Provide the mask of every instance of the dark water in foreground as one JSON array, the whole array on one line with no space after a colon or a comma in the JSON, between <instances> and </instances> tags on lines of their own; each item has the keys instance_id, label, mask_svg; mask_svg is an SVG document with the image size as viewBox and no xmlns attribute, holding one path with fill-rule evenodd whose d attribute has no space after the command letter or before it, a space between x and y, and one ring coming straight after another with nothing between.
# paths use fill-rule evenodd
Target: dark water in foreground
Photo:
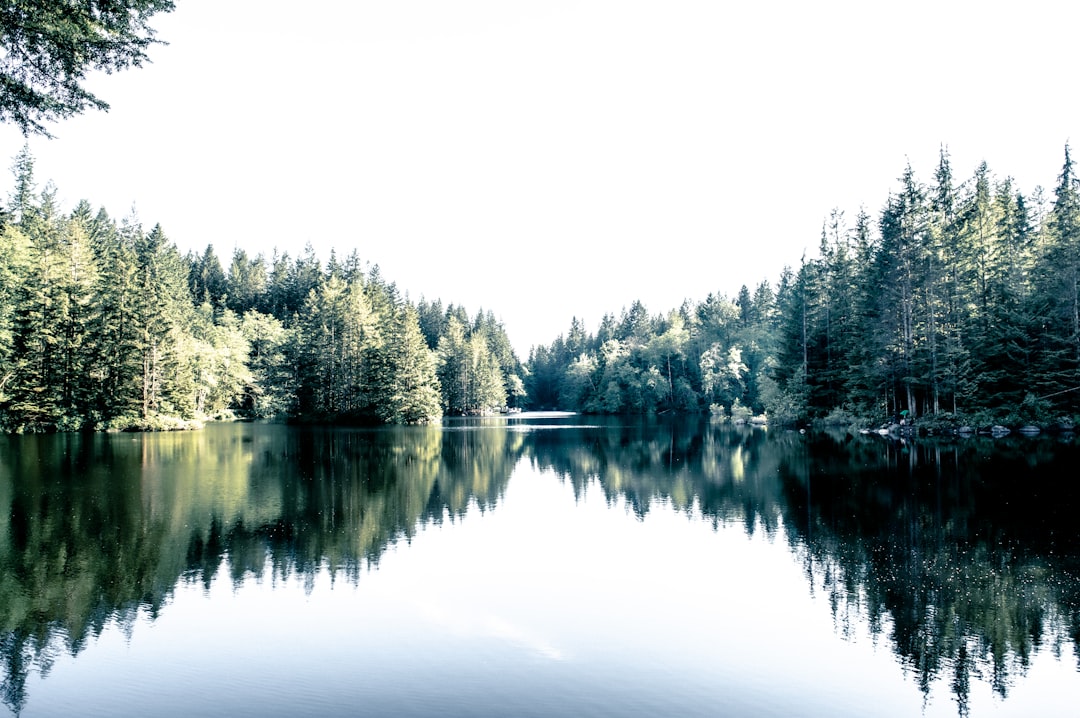
<instances>
[{"instance_id":1,"label":"dark water in foreground","mask_svg":"<svg viewBox=\"0 0 1080 718\"><path fill-rule=\"evenodd\" d=\"M1078 447L1072 440L1007 438L902 445L869 438L741 430L702 423L604 422L582 417L450 422L442 428L341 430L230 423L184 434L0 437L0 716L290 715L503 716L1074 715L1080 702L1080 559Z\"/></svg>"}]
</instances>

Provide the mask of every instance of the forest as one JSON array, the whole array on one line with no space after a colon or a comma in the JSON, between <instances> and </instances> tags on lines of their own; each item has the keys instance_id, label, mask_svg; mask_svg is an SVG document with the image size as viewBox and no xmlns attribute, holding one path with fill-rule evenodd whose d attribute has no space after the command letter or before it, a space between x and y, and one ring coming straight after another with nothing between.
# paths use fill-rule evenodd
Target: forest
<instances>
[{"instance_id":1,"label":"forest","mask_svg":"<svg viewBox=\"0 0 1080 718\"><path fill-rule=\"evenodd\" d=\"M341 261L334 252L323 265L309 245L298 258L276 253L269 259L236 250L226 271L211 246L203 253L182 255L158 224L145 232L135 216L118 221L82 200L69 214L57 207L55 186L36 187L33 156L25 148L13 162L14 184L0 234L0 428L10 432L70 430L143 430L184 428L207 419L243 417L367 423L427 423L446 413L464 414L511 406L524 395L520 364L511 349L505 330L489 310L470 317L463 308L422 300L412 304L374 267L363 266L355 252Z\"/></svg>"},{"instance_id":2,"label":"forest","mask_svg":"<svg viewBox=\"0 0 1080 718\"><path fill-rule=\"evenodd\" d=\"M514 353L505 328L490 310L474 313L437 299L412 301L356 253L319 260L310 243L298 257L274 251L270 258L236 249L226 267L212 248L183 255L158 224L145 232L136 216L117 221L85 200L67 213L57 206L55 186L36 187L33 158L26 148L13 161L14 184L0 230L0 429L10 431L173 429L219 418L283 418L311 422L428 423L447 415L479 414L521 408L640 414L703 412L738 422L765 416L770 423L884 421L891 417L948 424L1070 424L1080 408L1080 191L1068 145L1051 196L1038 187L1028 196L981 164L967 179L956 181L944 147L932 180L921 182L908 165L875 217L861 209L852 222L837 208L822 223L819 254L730 297L719 292L656 315L639 302L603 317L594 333L578 318L548 346L534 346L524 364Z\"/></svg>"},{"instance_id":3,"label":"forest","mask_svg":"<svg viewBox=\"0 0 1080 718\"><path fill-rule=\"evenodd\" d=\"M751 292L745 284L734 299L715 294L655 317L637 302L616 316L606 315L593 335L577 320L549 346L534 348L526 364L528 397L535 405L607 413L711 410L720 416L741 420L766 413L770 423L822 422L853 425L906 418L927 426L990 425L1072 425L1080 406L1080 194L1069 146L1050 197L1040 188L1023 195L1010 177L996 178L984 162L965 180L955 181L947 149L942 147L933 179L923 183L907 165L876 217L861 209L852 222L837 208L823 221L818 255L783 270L777 283L762 282Z\"/></svg>"}]
</instances>

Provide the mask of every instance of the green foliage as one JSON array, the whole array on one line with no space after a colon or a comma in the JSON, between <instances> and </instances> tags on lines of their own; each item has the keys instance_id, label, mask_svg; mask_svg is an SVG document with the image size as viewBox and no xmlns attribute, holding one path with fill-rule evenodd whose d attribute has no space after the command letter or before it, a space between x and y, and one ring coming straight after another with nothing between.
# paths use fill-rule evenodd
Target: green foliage
<instances>
[{"instance_id":1,"label":"green foliage","mask_svg":"<svg viewBox=\"0 0 1080 718\"><path fill-rule=\"evenodd\" d=\"M947 154L943 149L933 185L922 185L908 166L880 213L877 236L870 232L867 217L861 213L854 228L844 228L835 211L823 231L820 256L804 262L779 301L782 320L776 366L771 378L777 385L768 389L770 414L814 418L846 406L859 416L893 417L905 410L910 417L980 414L1008 423L1046 423L1053 417L1076 411L1080 381L1080 214L1080 200L1068 147L1050 213L1041 218L1008 179L997 181L983 162L969 181L955 187Z\"/></svg>"},{"instance_id":2,"label":"green foliage","mask_svg":"<svg viewBox=\"0 0 1080 718\"><path fill-rule=\"evenodd\" d=\"M64 431L90 427L106 430L170 430L198 425L199 420L245 417L395 423L427 423L439 419L444 405L460 412L484 412L517 405L525 396L524 370L513 352L505 331L491 312L479 312L474 320L452 304L436 322L431 305L424 308L430 328L450 334L433 337L440 346L453 347L435 356L422 329L419 312L374 267L364 275L355 251L342 263L333 254L324 271L310 246L296 261L275 253L272 263L237 249L226 277L212 248L183 258L159 225L146 233L134 215L117 224L102 210L95 214L84 200L68 217L59 213L53 188L37 191L33 159L25 148L14 164L15 187L0 237L0 429L10 431ZM457 367L465 380L460 393L447 372ZM435 372L446 373L446 396Z\"/></svg>"},{"instance_id":3,"label":"green foliage","mask_svg":"<svg viewBox=\"0 0 1080 718\"><path fill-rule=\"evenodd\" d=\"M442 389L444 411L454 414L482 414L499 410L507 405L507 374L504 370L498 355L491 349L492 339L497 346L505 337L498 329L479 317L473 329L451 314L446 321L446 331L437 344L438 376Z\"/></svg>"},{"instance_id":4,"label":"green foliage","mask_svg":"<svg viewBox=\"0 0 1080 718\"><path fill-rule=\"evenodd\" d=\"M809 404L810 391L800 367L793 376L782 386L774 382L770 385L763 398L770 421L782 425L790 425L805 420Z\"/></svg>"},{"instance_id":5,"label":"green foliage","mask_svg":"<svg viewBox=\"0 0 1080 718\"><path fill-rule=\"evenodd\" d=\"M737 397L732 404L730 412L732 422L736 424L745 424L749 422L753 414L752 410L747 407L743 406Z\"/></svg>"},{"instance_id":6,"label":"green foliage","mask_svg":"<svg viewBox=\"0 0 1080 718\"><path fill-rule=\"evenodd\" d=\"M389 338L383 350L373 352L367 390L376 416L385 423L404 424L423 424L435 422L441 417L440 394L435 368L436 358L425 342L416 312L410 307L402 307L390 317L383 333Z\"/></svg>"},{"instance_id":7,"label":"green foliage","mask_svg":"<svg viewBox=\"0 0 1080 718\"><path fill-rule=\"evenodd\" d=\"M664 315L651 317L641 302L636 302L616 320L608 315L596 335L587 335L576 318L566 338L560 337L548 347L535 348L527 365L529 400L532 408L555 408L593 413L686 413L703 411L712 404L728 405L737 400L757 414L764 410L762 388L767 385L774 360L774 337L777 318L774 292L767 282L760 284L752 297L747 289L740 304L712 294L697 306L689 303Z\"/></svg>"},{"instance_id":8,"label":"green foliage","mask_svg":"<svg viewBox=\"0 0 1080 718\"><path fill-rule=\"evenodd\" d=\"M782 272L778 282L742 286L733 300L717 293L655 316L640 302L603 318L595 335L578 316L550 345L534 347L523 366L495 314L422 299L413 306L376 267L364 269L354 251L342 262L334 252L323 268L310 245L295 260L276 252L270 260L236 249L226 275L212 249L182 258L159 226L146 233L134 216L118 225L84 201L67 217L55 206L56 189L37 190L29 151L20 152L0 246L0 422L8 430L40 431L130 423L151 426L158 417L288 417L311 421L426 422L441 414L485 414L513 407L605 413L690 413L713 406L738 407L781 423L829 420L980 416L1013 423L1049 423L1080 412L1080 189L1068 150L1047 212L981 164L968 181L956 184L944 149L931 184L923 184L907 166L875 219L861 211L851 225L837 208L823 222L818 255Z\"/></svg>"},{"instance_id":9,"label":"green foliage","mask_svg":"<svg viewBox=\"0 0 1080 718\"><path fill-rule=\"evenodd\" d=\"M16 307L20 287L24 284L29 267L29 241L16 226L7 225L0 234L0 407L8 400L11 380L14 376L12 365L14 354Z\"/></svg>"},{"instance_id":10,"label":"green foliage","mask_svg":"<svg viewBox=\"0 0 1080 718\"><path fill-rule=\"evenodd\" d=\"M110 72L141 66L147 59L146 50L157 41L148 21L157 13L172 11L173 0L90 0L82 2L57 2L53 0L22 0L0 4L0 44L4 49L0 65L0 121L14 123L25 133L48 134L43 123L70 117L89 108L108 110L108 104L86 89L83 83L90 70Z\"/></svg>"},{"instance_id":11,"label":"green foliage","mask_svg":"<svg viewBox=\"0 0 1080 718\"><path fill-rule=\"evenodd\" d=\"M257 418L270 418L287 415L293 407L295 387L287 350L292 333L277 318L254 311L250 311L243 315L240 325L240 331L247 342L249 351L247 364L251 372L250 382L245 388L240 410L244 413Z\"/></svg>"}]
</instances>

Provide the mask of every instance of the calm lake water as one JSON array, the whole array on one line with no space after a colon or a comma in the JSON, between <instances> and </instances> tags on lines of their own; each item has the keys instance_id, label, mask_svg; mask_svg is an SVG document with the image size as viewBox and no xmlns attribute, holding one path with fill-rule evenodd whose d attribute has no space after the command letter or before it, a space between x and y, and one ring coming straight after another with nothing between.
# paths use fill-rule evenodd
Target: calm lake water
<instances>
[{"instance_id":1,"label":"calm lake water","mask_svg":"<svg viewBox=\"0 0 1080 718\"><path fill-rule=\"evenodd\" d=\"M603 421L583 416L448 421L442 428L322 429L227 423L189 434L0 436L0 716L386 716L838 716L1075 715L1080 702L1080 558L1078 450L1074 440L1009 438L899 444L873 438L740 429L699 422Z\"/></svg>"}]
</instances>

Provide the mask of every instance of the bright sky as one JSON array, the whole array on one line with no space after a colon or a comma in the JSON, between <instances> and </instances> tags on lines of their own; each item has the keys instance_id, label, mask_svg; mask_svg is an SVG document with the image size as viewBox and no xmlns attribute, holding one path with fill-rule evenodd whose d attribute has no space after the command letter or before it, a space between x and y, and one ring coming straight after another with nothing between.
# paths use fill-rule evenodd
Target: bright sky
<instances>
[{"instance_id":1,"label":"bright sky","mask_svg":"<svg viewBox=\"0 0 1080 718\"><path fill-rule=\"evenodd\" d=\"M816 253L822 222L834 206L852 219L863 204L875 216L909 160L922 180L929 182L940 145L949 147L956 178L965 179L983 159L998 177L1012 175L1021 191L1054 184L1066 141L1080 142L1076 60L1077 5L1039 0L1020 5L914 0L905 3L582 0L404 0L384 1L177 0L177 11L154 22L167 46L151 50L152 65L93 80L93 88L113 107L53 126L54 139L31 138L39 182L55 181L65 210L84 197L120 219L134 206L146 229L159 222L183 252L213 244L226 267L234 249L297 254L309 240L324 261L331 250L357 252L409 295L491 310L502 320L520 356L566 331L576 314L594 331L602 316L641 299L653 314L778 277L783 266ZM0 158L14 158L24 140L13 126L0 127Z\"/></svg>"}]
</instances>

